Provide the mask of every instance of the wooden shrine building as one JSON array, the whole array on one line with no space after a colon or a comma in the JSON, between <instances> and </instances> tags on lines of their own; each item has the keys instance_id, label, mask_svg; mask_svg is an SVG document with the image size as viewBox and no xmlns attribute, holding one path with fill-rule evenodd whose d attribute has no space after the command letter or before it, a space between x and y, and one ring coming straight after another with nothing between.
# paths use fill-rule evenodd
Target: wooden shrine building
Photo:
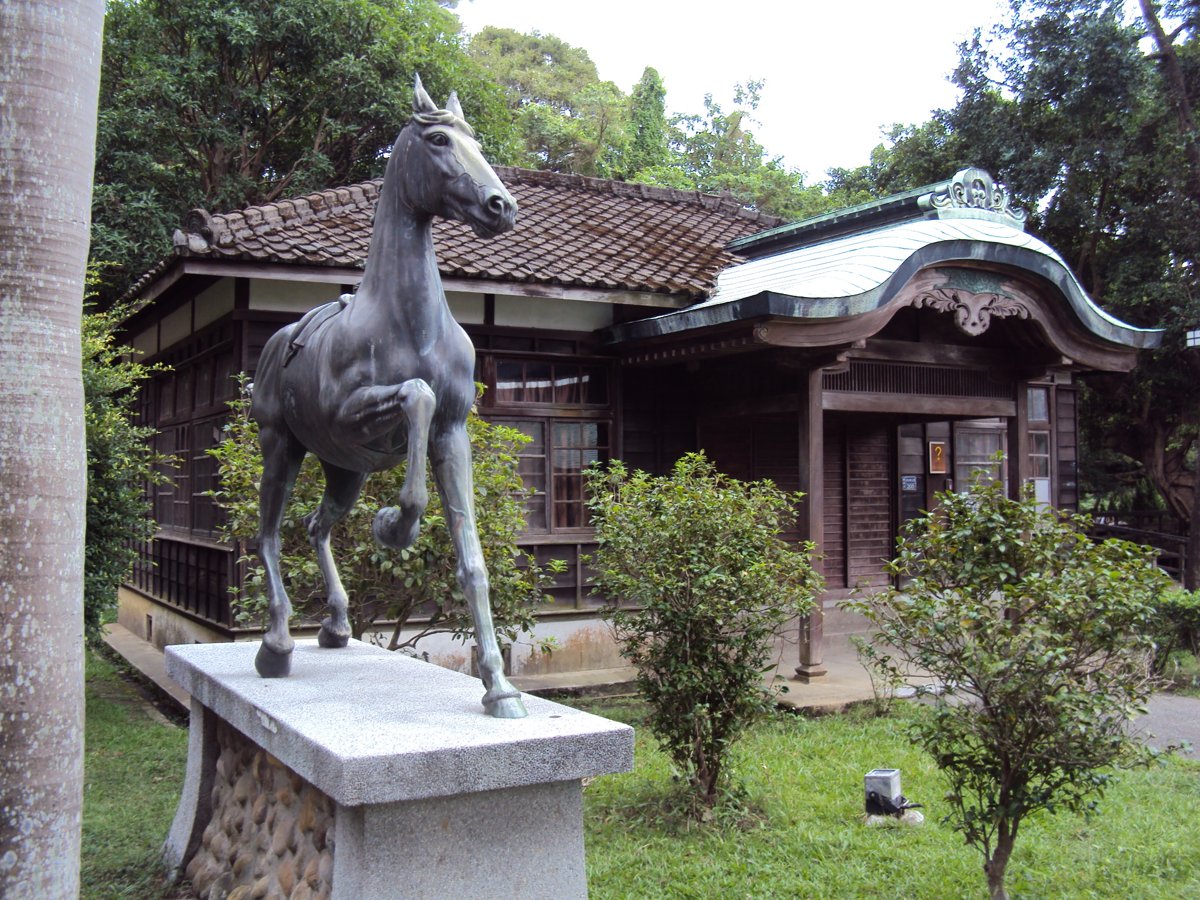
<instances>
[{"instance_id":1,"label":"wooden shrine building","mask_svg":"<svg viewBox=\"0 0 1200 900\"><path fill-rule=\"evenodd\" d=\"M607 629L598 623L581 556L591 547L580 473L589 462L615 457L652 472L665 472L683 452L701 448L728 474L805 492L796 537L815 540L826 584L825 609L802 624L801 676L821 675L822 621L839 630L834 603L858 585L881 585L899 524L930 506L935 491L966 487L975 471L1004 479L1013 493L1030 481L1043 501L1068 509L1077 506L1076 374L1090 370L1128 370L1160 334L1121 323L1095 305L1054 250L1024 230L1024 219L985 171L967 168L946 182L791 225L717 197L575 176L497 168L520 206L516 230L487 243L453 222L435 226L439 262L452 310L476 343L485 417L517 426L533 439L522 454L522 475L535 494L523 543L530 554L569 562L538 625L562 647L547 658L514 653L515 671L599 668L617 664ZM159 428L159 450L177 455L181 465L154 498L159 531L121 598L121 623L156 643L237 638L226 589L237 576L233 552L216 538L217 513L208 496L216 467L204 451L218 441L234 372L254 370L263 342L277 327L355 285L361 277L378 181L221 215L195 211L175 237L175 252L134 288L143 305L129 323L129 340L150 360L171 365L144 393L143 416Z\"/></svg>"}]
</instances>

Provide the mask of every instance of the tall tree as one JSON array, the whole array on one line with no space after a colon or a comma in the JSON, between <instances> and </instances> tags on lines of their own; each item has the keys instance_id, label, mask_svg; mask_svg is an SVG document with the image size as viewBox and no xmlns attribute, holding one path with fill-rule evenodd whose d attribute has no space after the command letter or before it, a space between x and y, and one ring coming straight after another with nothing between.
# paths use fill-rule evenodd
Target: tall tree
<instances>
[{"instance_id":1,"label":"tall tree","mask_svg":"<svg viewBox=\"0 0 1200 900\"><path fill-rule=\"evenodd\" d=\"M1141 14L1156 50L1155 56L1162 80L1162 91L1175 114L1176 123L1186 165L1182 180L1185 185L1191 213L1200 212L1200 140L1194 112L1197 86L1195 72L1197 47L1194 41L1200 11L1195 0L1185 0L1167 6L1166 11L1182 23L1171 34L1167 33L1160 15L1160 5L1148 0L1140 0ZM1192 455L1191 500L1188 510L1189 528L1183 581L1186 588L1193 591L1200 589L1200 459ZM1200 359L1195 349L1184 352L1191 374L1200 374ZM1199 325L1194 317L1200 311L1192 303L1188 325ZM1192 426L1200 424L1200 410L1190 409ZM1175 42L1181 37L1189 42L1180 51ZM1188 255L1189 261L1194 262L1197 256L1193 253ZM1185 58L1190 65L1191 74L1185 66Z\"/></svg>"},{"instance_id":2,"label":"tall tree","mask_svg":"<svg viewBox=\"0 0 1200 900\"><path fill-rule=\"evenodd\" d=\"M0 335L0 382L6 398L0 409L0 489L5 512L0 519L0 608L5 624L0 667L0 895L9 898L73 898L78 894L82 792L83 682L82 601L85 473L80 338L103 11L101 0L7 0L0 8L0 96L4 97L0 142Z\"/></svg>"},{"instance_id":3,"label":"tall tree","mask_svg":"<svg viewBox=\"0 0 1200 900\"><path fill-rule=\"evenodd\" d=\"M953 130L939 117L919 125L894 124L885 134L885 140L872 151L869 163L854 169L836 168L829 170L824 187L834 205L840 208L854 205L942 181L957 171L973 163L966 155L966 149Z\"/></svg>"},{"instance_id":4,"label":"tall tree","mask_svg":"<svg viewBox=\"0 0 1200 900\"><path fill-rule=\"evenodd\" d=\"M713 193L725 192L744 205L790 219L798 219L828 211L830 202L818 185L805 185L802 174L786 166L780 157L770 157L749 129L760 99L763 81L735 85L733 110L725 111L710 94L705 96L703 113L679 114L672 118L669 135L670 157L665 165L643 169L634 180L678 188L687 188Z\"/></svg>"},{"instance_id":5,"label":"tall tree","mask_svg":"<svg viewBox=\"0 0 1200 900\"><path fill-rule=\"evenodd\" d=\"M522 146L518 161L523 165L552 171L603 177L623 177L626 167L628 100L615 84L600 80L595 64L584 49L572 46L554 35L533 32L524 34L511 29L485 27L470 42L471 57L504 88Z\"/></svg>"},{"instance_id":6,"label":"tall tree","mask_svg":"<svg viewBox=\"0 0 1200 900\"><path fill-rule=\"evenodd\" d=\"M628 175L634 176L641 171L666 164L668 159L667 124L665 108L666 89L657 70L647 66L631 94L630 137L627 166Z\"/></svg>"},{"instance_id":7,"label":"tall tree","mask_svg":"<svg viewBox=\"0 0 1200 900\"><path fill-rule=\"evenodd\" d=\"M510 29L489 26L480 30L470 41L470 55L506 90L508 106L515 111L531 104L547 106L569 117L575 110L575 98L583 89L600 81L597 69L586 50L569 44L555 36L538 32L523 33Z\"/></svg>"},{"instance_id":8,"label":"tall tree","mask_svg":"<svg viewBox=\"0 0 1200 900\"><path fill-rule=\"evenodd\" d=\"M1134 373L1089 376L1082 409L1084 488L1118 504L1142 494L1138 485L1152 485L1169 509L1185 520L1190 517L1200 389L1184 361L1183 332L1200 318L1200 284L1196 276L1200 239L1194 225L1199 212L1190 155L1195 141L1176 95L1180 83L1189 98L1200 84L1194 16L1185 17L1175 35L1164 35L1179 66L1173 67L1161 44L1148 55L1144 23L1116 0L1012 0L1010 17L986 37L979 34L963 48L955 79L964 92L958 106L940 116L965 158L997 173L1031 215L1030 227L1061 252L1092 296L1112 313L1136 325L1167 327L1163 349L1145 354Z\"/></svg>"},{"instance_id":9,"label":"tall tree","mask_svg":"<svg viewBox=\"0 0 1200 900\"><path fill-rule=\"evenodd\" d=\"M511 125L500 90L468 59L456 16L431 0L109 0L105 26L105 50L94 203L93 259L118 263L106 271L118 291L168 250L171 233L191 206L227 209L381 175L391 141L409 114L413 72L419 72L429 90L441 98L454 88L492 158L504 160L511 154Z\"/></svg>"}]
</instances>

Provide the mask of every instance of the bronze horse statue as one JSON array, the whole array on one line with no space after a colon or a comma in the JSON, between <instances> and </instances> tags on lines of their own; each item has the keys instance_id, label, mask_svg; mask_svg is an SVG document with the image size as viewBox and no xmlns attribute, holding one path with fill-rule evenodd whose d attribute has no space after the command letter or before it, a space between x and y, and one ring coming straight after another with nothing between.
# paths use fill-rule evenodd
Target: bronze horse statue
<instances>
[{"instance_id":1,"label":"bronze horse statue","mask_svg":"<svg viewBox=\"0 0 1200 900\"><path fill-rule=\"evenodd\" d=\"M252 391L251 415L259 425L264 468L260 497L260 555L266 571L269 624L254 664L261 677L287 676L294 644L287 627L291 608L280 574L280 528L283 511L304 455L314 453L322 465L326 482L322 503L305 521L327 589L329 613L317 635L320 647L345 647L350 635L346 596L330 548L330 530L353 506L369 473L408 463L397 506L380 508L372 525L378 543L401 550L415 541L427 503L426 462L431 464L457 556L457 578L472 613L486 711L496 717L515 718L527 715L519 693L505 677L491 613L488 578L476 528L471 452L465 421L475 398L474 346L450 313L437 266L432 236L432 218L439 216L467 223L480 237L493 237L513 228L517 205L484 157L454 93L440 110L416 78L412 115L397 136L380 191L363 279L356 294L322 306L273 335L264 348Z\"/></svg>"}]
</instances>

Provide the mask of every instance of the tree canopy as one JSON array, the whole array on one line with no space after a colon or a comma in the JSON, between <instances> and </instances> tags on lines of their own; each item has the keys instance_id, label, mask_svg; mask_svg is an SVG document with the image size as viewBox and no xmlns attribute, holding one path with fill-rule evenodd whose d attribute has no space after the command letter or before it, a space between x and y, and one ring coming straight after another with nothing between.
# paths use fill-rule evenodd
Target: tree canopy
<instances>
[{"instance_id":1,"label":"tree canopy","mask_svg":"<svg viewBox=\"0 0 1200 900\"><path fill-rule=\"evenodd\" d=\"M1144 356L1134 373L1091 376L1083 416L1088 487L1124 504L1139 481L1149 480L1173 511L1187 519L1192 507L1187 458L1194 453L1196 409L1200 394L1184 358L1183 331L1200 318L1195 271L1199 239L1194 226L1200 197L1195 187L1200 171L1189 157L1196 136L1175 115L1177 89L1186 97L1200 85L1194 23L1184 22L1176 34L1178 58L1189 63L1183 84L1175 87L1164 75L1162 48L1148 53L1143 41L1147 24L1158 23L1155 5L1143 2L1144 21L1128 18L1124 4L1099 0L1043 0L1014 4L1012 20L999 27L992 43L978 38L966 47L956 76L965 91L962 102L948 117L949 124L986 167L991 164L1033 214L1031 226L1062 254L1091 293L1107 310L1136 325L1167 327L1163 349Z\"/></svg>"},{"instance_id":2,"label":"tree canopy","mask_svg":"<svg viewBox=\"0 0 1200 900\"><path fill-rule=\"evenodd\" d=\"M1191 517L1200 389L1182 340L1186 329L1200 321L1200 287L1196 274L1200 235L1194 226L1200 207L1200 151L1190 106L1200 86L1200 46L1195 3L1140 3L1140 16L1114 0L1012 0L1008 19L962 45L954 80L963 93L955 108L939 111L924 125L893 127L866 167L834 170L826 186L841 205L929 184L966 165L980 165L1003 181L1030 216L1028 227L1059 251L1095 300L1114 315L1137 326L1167 328L1162 350L1143 354L1136 371L1088 375L1081 409L1083 488L1101 505L1124 507L1157 499L1185 521Z\"/></svg>"},{"instance_id":3,"label":"tree canopy","mask_svg":"<svg viewBox=\"0 0 1200 900\"><path fill-rule=\"evenodd\" d=\"M510 127L501 89L468 58L456 16L432 0L111 0L107 7L93 215L92 259L117 263L110 269L108 294L119 291L166 253L171 235L189 208L229 209L380 175L392 140L409 115L413 74L418 72L433 95L443 99L453 88L491 157L503 161L512 152Z\"/></svg>"},{"instance_id":4,"label":"tree canopy","mask_svg":"<svg viewBox=\"0 0 1200 900\"><path fill-rule=\"evenodd\" d=\"M1200 149L1191 108L1200 80L1196 3L1140 1L1140 14L1115 0L1012 0L1008 19L964 44L953 77L962 99L922 124L893 124L865 166L832 169L823 184L811 184L758 143L752 129L763 82L738 84L728 106L708 96L701 111L667 114L663 79L649 66L630 94L600 77L587 52L552 35L485 27L467 43L453 12L433 0L181 0L111 0L108 7L93 216L92 259L114 262L104 296L110 298L165 254L171 233L190 207L231 208L379 175L396 130L407 117L413 71L441 98L455 88L492 161L730 195L745 205L794 220L942 180L965 165L980 165L999 177L1030 215L1029 227L1059 251L1100 305L1136 326L1167 326L1166 344L1131 373L1090 376L1082 410L1084 488L1115 505L1154 495L1181 517L1191 516L1200 389L1183 348L1183 332L1200 318L1195 262L1200 252Z\"/></svg>"}]
</instances>

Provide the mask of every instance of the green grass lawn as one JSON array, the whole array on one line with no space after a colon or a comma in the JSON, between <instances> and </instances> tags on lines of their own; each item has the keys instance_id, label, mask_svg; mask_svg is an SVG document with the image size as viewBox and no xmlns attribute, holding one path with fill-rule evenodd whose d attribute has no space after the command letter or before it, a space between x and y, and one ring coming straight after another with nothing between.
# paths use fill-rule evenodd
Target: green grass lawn
<instances>
[{"instance_id":1,"label":"green grass lawn","mask_svg":"<svg viewBox=\"0 0 1200 900\"><path fill-rule=\"evenodd\" d=\"M182 786L187 754L187 730L154 714L135 689L106 659L88 652L85 745L85 774L81 877L83 898L152 900L172 896L162 878L158 852L168 832Z\"/></svg>"},{"instance_id":2,"label":"green grass lawn","mask_svg":"<svg viewBox=\"0 0 1200 900\"><path fill-rule=\"evenodd\" d=\"M897 715L880 720L859 712L816 720L783 714L754 730L738 748L738 772L748 790L747 805L763 813L735 827L690 826L656 812L672 783L669 764L646 732L639 729L635 772L597 779L585 788L585 808L589 882L592 898L661 897L868 897L941 898L987 896L981 856L940 820L948 812L938 771L903 735L904 717L913 711L901 705ZM1200 809L1200 763L1173 758L1152 770L1124 773L1092 819L1066 815L1038 817L1024 826L1007 873L1012 897L1067 898L1119 897L1131 898L1200 897L1200 841L1196 836L1196 817ZM906 796L925 805L926 822L919 827L869 828L862 824L863 775L873 767L900 767ZM627 702L619 707L603 703L589 704L594 711L638 725L639 706Z\"/></svg>"},{"instance_id":3,"label":"green grass lawn","mask_svg":"<svg viewBox=\"0 0 1200 900\"><path fill-rule=\"evenodd\" d=\"M783 713L753 730L740 746L736 771L747 790L742 813L722 816L716 824L693 826L663 811L674 784L668 763L644 729L639 729L635 772L596 779L585 790L585 822L591 898L672 897L874 897L945 898L986 896L979 855L939 821L946 811L938 772L903 736L904 717L912 711L901 704L898 715L880 720L859 712L814 720ZM1013 898L1135 898L1200 897L1200 847L1195 824L1200 808L1200 763L1173 759L1154 769L1124 774L1091 820L1065 815L1035 819L1023 830L1009 870L1009 888ZM89 658L83 852L83 898L154 900L176 896L162 881L157 857L179 797L186 757L186 730L149 714L135 692L106 660ZM905 795L925 805L926 823L918 828L867 829L861 822L863 773L881 765L901 768ZM595 712L638 725L646 709L638 700L570 701Z\"/></svg>"}]
</instances>

